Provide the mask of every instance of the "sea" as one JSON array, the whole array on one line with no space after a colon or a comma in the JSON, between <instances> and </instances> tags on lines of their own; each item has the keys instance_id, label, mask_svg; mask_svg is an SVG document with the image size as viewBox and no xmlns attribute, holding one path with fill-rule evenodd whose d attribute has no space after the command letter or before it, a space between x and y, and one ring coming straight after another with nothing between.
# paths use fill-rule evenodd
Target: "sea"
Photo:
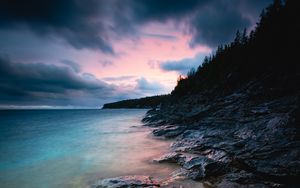
<instances>
[{"instance_id":1,"label":"sea","mask_svg":"<svg viewBox=\"0 0 300 188\"><path fill-rule=\"evenodd\" d=\"M143 125L141 121L147 110L145 109L117 109L69 110L59 110L0 110L0 188L52 188L87 187L94 184L100 179L128 175L148 175L160 178L165 178L174 170L173 166L165 164L155 164L152 160L169 151L170 142L155 138L150 134L151 130Z\"/></svg>"}]
</instances>

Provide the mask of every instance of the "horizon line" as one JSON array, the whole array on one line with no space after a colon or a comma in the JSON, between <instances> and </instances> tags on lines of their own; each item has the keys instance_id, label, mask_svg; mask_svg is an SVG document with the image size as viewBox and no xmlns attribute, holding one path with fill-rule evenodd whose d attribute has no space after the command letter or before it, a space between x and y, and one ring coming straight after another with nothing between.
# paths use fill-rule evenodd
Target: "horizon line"
<instances>
[{"instance_id":1,"label":"horizon line","mask_svg":"<svg viewBox=\"0 0 300 188\"><path fill-rule=\"evenodd\" d=\"M71 105L64 106L60 106L42 105L0 105L0 110L72 110L79 109L77 110L84 109L102 109L103 105L95 106L69 106Z\"/></svg>"}]
</instances>

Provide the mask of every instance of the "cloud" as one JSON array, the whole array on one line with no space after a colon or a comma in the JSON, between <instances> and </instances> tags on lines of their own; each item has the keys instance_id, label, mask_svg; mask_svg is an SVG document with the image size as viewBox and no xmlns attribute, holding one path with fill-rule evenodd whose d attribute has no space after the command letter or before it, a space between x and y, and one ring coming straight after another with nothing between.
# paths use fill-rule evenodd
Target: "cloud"
<instances>
[{"instance_id":1,"label":"cloud","mask_svg":"<svg viewBox=\"0 0 300 188\"><path fill-rule=\"evenodd\" d=\"M195 56L196 57L190 58L186 58L179 60L168 61L162 62L160 64L160 68L165 71L175 71L181 74L186 75L191 68L197 68L202 62L205 56L205 54L200 54L200 53Z\"/></svg>"},{"instance_id":2,"label":"cloud","mask_svg":"<svg viewBox=\"0 0 300 188\"><path fill-rule=\"evenodd\" d=\"M6 58L0 57L0 104L7 104L30 105L90 105L95 106L102 102L108 98L112 98L118 94L117 86L108 84L98 79L93 75L89 74L81 74L75 71L72 67L66 66L59 66L51 64L37 63L19 63L13 62Z\"/></svg>"},{"instance_id":3,"label":"cloud","mask_svg":"<svg viewBox=\"0 0 300 188\"><path fill-rule=\"evenodd\" d=\"M165 92L165 87L161 84L158 82L154 81L150 81L143 77L140 78L136 80L136 85L135 90L139 91L145 95L152 95L160 93L161 94Z\"/></svg>"},{"instance_id":4,"label":"cloud","mask_svg":"<svg viewBox=\"0 0 300 188\"><path fill-rule=\"evenodd\" d=\"M159 60L149 59L147 63L147 64L151 69L155 69L159 66L160 62Z\"/></svg>"},{"instance_id":5,"label":"cloud","mask_svg":"<svg viewBox=\"0 0 300 188\"><path fill-rule=\"evenodd\" d=\"M205 7L200 11L197 12L195 16L191 20L190 31L192 35L191 46L194 46L198 44L206 44L212 47L215 47L220 44L226 43L233 39L235 32L239 29L248 28L251 24L250 20L242 16L242 12L240 10L230 3L221 1L214 1L209 7Z\"/></svg>"},{"instance_id":6,"label":"cloud","mask_svg":"<svg viewBox=\"0 0 300 188\"><path fill-rule=\"evenodd\" d=\"M220 43L228 42L237 29L251 26L257 17L258 12L272 0L234 0L230 1L222 0L159 0L123 0L119 1L115 0L110 1L102 0L89 0L89 2L82 0L30 0L24 1L4 0L0 2L0 28L12 28L24 26L29 28L39 36L53 36L61 38L76 49L85 49L100 50L105 53L115 55L113 44L116 38L129 37L139 37L146 34L139 31L139 28L148 23L158 22L163 23L170 20L176 23L185 23L184 30L188 31L192 35L191 46L199 44L206 44L210 46L215 46ZM146 33L147 37L155 37L163 39L174 39L174 37L162 34L156 34Z\"/></svg>"},{"instance_id":7,"label":"cloud","mask_svg":"<svg viewBox=\"0 0 300 188\"><path fill-rule=\"evenodd\" d=\"M115 64L111 61L107 60L102 60L104 61L100 61L100 63L102 66L103 67L109 66Z\"/></svg>"},{"instance_id":8,"label":"cloud","mask_svg":"<svg viewBox=\"0 0 300 188\"><path fill-rule=\"evenodd\" d=\"M159 82L155 80L149 79L151 78L140 77L128 75L129 76L127 76L105 77L101 79L111 83L118 84L119 88L119 91L122 91L123 93L121 97L123 99L133 98L137 98L146 96L150 96L160 94L164 94L168 92L172 88L168 88L164 85Z\"/></svg>"},{"instance_id":9,"label":"cloud","mask_svg":"<svg viewBox=\"0 0 300 188\"><path fill-rule=\"evenodd\" d=\"M121 100L165 93L165 87L157 81L150 81L145 78L136 79L136 76L131 76L109 77L102 79L96 78L93 74L87 73L81 73L76 67L77 64L71 61L62 61L66 66L42 63L23 63L11 61L9 58L0 56L0 108L7 108L32 107L36 108L40 107L51 108L59 108L63 106L68 108L85 107L98 107L105 103ZM133 85L113 84L109 84L105 81L123 81L126 80L131 80Z\"/></svg>"},{"instance_id":10,"label":"cloud","mask_svg":"<svg viewBox=\"0 0 300 188\"><path fill-rule=\"evenodd\" d=\"M193 47L199 44L204 44L214 48L219 44L228 42L232 40L236 31L239 29L249 28L254 25L257 20L260 11L267 5L273 1L269 0L234 0L230 1L224 0L193 0L189 1L181 0L167 0L163 1L157 0L143 0L137 1L134 0L125 2L129 3L132 8L133 21L140 24L151 22L161 22L172 21L176 23L185 23L183 29L192 36L192 40L190 42L190 46Z\"/></svg>"},{"instance_id":11,"label":"cloud","mask_svg":"<svg viewBox=\"0 0 300 188\"><path fill-rule=\"evenodd\" d=\"M165 40L169 40L173 41L178 39L176 38L178 37L171 35L157 34L149 33L143 33L140 35L151 38L156 38Z\"/></svg>"},{"instance_id":12,"label":"cloud","mask_svg":"<svg viewBox=\"0 0 300 188\"><path fill-rule=\"evenodd\" d=\"M184 0L163 0L165 1L157 0L130 0L125 3L129 3L133 10L136 10L133 12L134 16L134 17L137 22L142 22L142 23L150 21L157 21L162 22L166 21L170 19L181 19L185 16L189 14L198 8L199 6L204 5L210 1L208 0L189 0L188 2Z\"/></svg>"},{"instance_id":13,"label":"cloud","mask_svg":"<svg viewBox=\"0 0 300 188\"><path fill-rule=\"evenodd\" d=\"M119 81L130 80L136 78L136 76L118 76L116 77L106 77L102 78L103 80L108 81Z\"/></svg>"},{"instance_id":14,"label":"cloud","mask_svg":"<svg viewBox=\"0 0 300 188\"><path fill-rule=\"evenodd\" d=\"M44 1L36 0L18 1L12 0L4 0L0 2L0 28L10 28L24 26L28 27L37 34L41 36L49 35L58 36L77 49L87 48L96 50L98 49L105 53L114 54L114 51L105 33L105 24L103 23L103 19L96 19L97 16L102 17L101 13L101 9L103 1L91 0L87 3L81 0L42 0Z\"/></svg>"},{"instance_id":15,"label":"cloud","mask_svg":"<svg viewBox=\"0 0 300 188\"><path fill-rule=\"evenodd\" d=\"M70 67L77 73L79 73L81 70L81 66L77 63L73 61L65 59L66 60L61 60L61 63L66 65Z\"/></svg>"}]
</instances>

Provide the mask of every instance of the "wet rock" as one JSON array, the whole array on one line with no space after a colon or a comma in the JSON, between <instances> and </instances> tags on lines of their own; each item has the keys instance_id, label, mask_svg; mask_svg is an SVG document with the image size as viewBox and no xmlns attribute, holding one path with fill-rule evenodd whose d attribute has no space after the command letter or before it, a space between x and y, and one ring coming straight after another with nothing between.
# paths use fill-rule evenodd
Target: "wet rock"
<instances>
[{"instance_id":1,"label":"wet rock","mask_svg":"<svg viewBox=\"0 0 300 188\"><path fill-rule=\"evenodd\" d=\"M157 129L153 130L153 135L158 136L163 136L167 138L173 138L179 135L185 131L186 129L186 127L184 126L163 126L165 127L161 127Z\"/></svg>"},{"instance_id":2,"label":"wet rock","mask_svg":"<svg viewBox=\"0 0 300 188\"><path fill-rule=\"evenodd\" d=\"M214 160L215 161L226 163L230 163L231 161L231 156L229 154L222 150L218 149L210 149L206 150L206 153L205 153L207 157Z\"/></svg>"},{"instance_id":3,"label":"wet rock","mask_svg":"<svg viewBox=\"0 0 300 188\"><path fill-rule=\"evenodd\" d=\"M92 188L124 188L141 187L153 188L160 187L160 184L156 181L151 178L152 177L146 176L141 176L135 175L137 176L124 176L113 178L105 179L101 180L91 187Z\"/></svg>"},{"instance_id":4,"label":"wet rock","mask_svg":"<svg viewBox=\"0 0 300 188\"><path fill-rule=\"evenodd\" d=\"M268 188L269 186L262 184L240 184L238 183L225 180L224 180L215 187L220 188Z\"/></svg>"},{"instance_id":5,"label":"wet rock","mask_svg":"<svg viewBox=\"0 0 300 188\"><path fill-rule=\"evenodd\" d=\"M193 179L195 180L202 179L208 177L221 175L225 173L226 171L226 167L223 163L215 161L206 157L200 156L199 157L195 157L189 160L184 163L183 167L188 170L188 176Z\"/></svg>"},{"instance_id":6,"label":"wet rock","mask_svg":"<svg viewBox=\"0 0 300 188\"><path fill-rule=\"evenodd\" d=\"M161 187L164 188L214 188L203 184L202 182L196 181L190 179L177 177L178 178L172 178L174 177L167 179L166 181L162 182Z\"/></svg>"},{"instance_id":7,"label":"wet rock","mask_svg":"<svg viewBox=\"0 0 300 188\"><path fill-rule=\"evenodd\" d=\"M242 184L248 184L254 182L254 181L259 179L260 178L251 173L247 172L243 170L242 171L238 171L234 173L232 173L226 174L224 179L226 179L226 181L234 182Z\"/></svg>"},{"instance_id":8,"label":"wet rock","mask_svg":"<svg viewBox=\"0 0 300 188\"><path fill-rule=\"evenodd\" d=\"M251 112L257 115L261 115L266 114L270 112L267 106L268 105L263 105L265 106L260 106L254 107L250 110Z\"/></svg>"},{"instance_id":9,"label":"wet rock","mask_svg":"<svg viewBox=\"0 0 300 188\"><path fill-rule=\"evenodd\" d=\"M186 158L183 154L174 152L170 153L169 153L165 155L164 155L161 157L157 159L154 159L154 162L163 163L174 163L183 164Z\"/></svg>"},{"instance_id":10,"label":"wet rock","mask_svg":"<svg viewBox=\"0 0 300 188\"><path fill-rule=\"evenodd\" d=\"M171 173L171 178L174 179L186 179L188 177L189 171L187 169L183 168L180 168Z\"/></svg>"},{"instance_id":11,"label":"wet rock","mask_svg":"<svg viewBox=\"0 0 300 188\"><path fill-rule=\"evenodd\" d=\"M224 96L208 99L203 93L198 96L184 96L177 101L172 103L162 105L160 110L155 111L154 119L153 123L160 122L160 124L153 133L157 136L176 137L176 139L171 146L172 150L178 153L191 154L196 155L192 158L186 157L184 162L177 163L182 165L181 175L187 176L193 179L201 179L209 177L218 177L224 180L220 185L224 187L266 187L281 185L291 187L299 187L300 166L299 107L300 109L299 96L287 96L270 99L266 98L253 99L252 93L259 93L256 83L251 83L235 92ZM175 154L164 160L179 161L179 156Z\"/></svg>"}]
</instances>

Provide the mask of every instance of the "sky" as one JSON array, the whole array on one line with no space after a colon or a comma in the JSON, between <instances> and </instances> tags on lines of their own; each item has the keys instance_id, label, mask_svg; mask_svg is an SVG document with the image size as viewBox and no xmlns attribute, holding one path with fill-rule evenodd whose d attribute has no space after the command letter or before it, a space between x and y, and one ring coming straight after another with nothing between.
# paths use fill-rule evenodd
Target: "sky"
<instances>
[{"instance_id":1,"label":"sky","mask_svg":"<svg viewBox=\"0 0 300 188\"><path fill-rule=\"evenodd\" d=\"M105 103L121 100L170 93L176 84L179 75L186 75L191 68L198 68L205 56L211 54L218 45L230 42L238 29L242 30L246 28L250 31L255 25L263 8L270 4L272 0L22 0L1 0L0 5L0 108L95 108L100 107Z\"/></svg>"}]
</instances>

